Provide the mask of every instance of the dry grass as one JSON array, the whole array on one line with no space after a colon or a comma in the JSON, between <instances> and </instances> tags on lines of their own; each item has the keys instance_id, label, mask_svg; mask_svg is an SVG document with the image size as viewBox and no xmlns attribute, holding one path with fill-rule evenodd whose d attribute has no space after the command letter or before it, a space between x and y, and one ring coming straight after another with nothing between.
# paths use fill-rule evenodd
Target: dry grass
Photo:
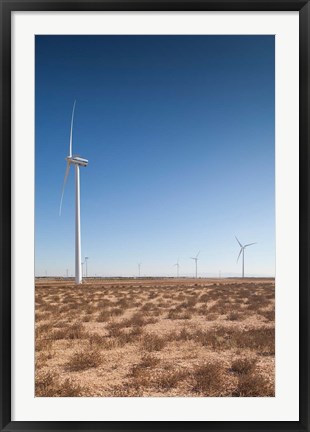
<instances>
[{"instance_id":1,"label":"dry grass","mask_svg":"<svg viewBox=\"0 0 310 432\"><path fill-rule=\"evenodd\" d=\"M36 282L36 396L58 397L65 396L202 396L228 396L243 397L274 396L274 350L275 346L274 319L274 280L231 280L211 281L206 279L152 280L105 280L89 282L78 288L73 283L54 280Z\"/></svg>"},{"instance_id":2,"label":"dry grass","mask_svg":"<svg viewBox=\"0 0 310 432\"><path fill-rule=\"evenodd\" d=\"M142 348L147 351L151 352L152 351L159 351L163 349L166 344L165 340L155 334L146 334L143 339L142 344Z\"/></svg>"},{"instance_id":3,"label":"dry grass","mask_svg":"<svg viewBox=\"0 0 310 432\"><path fill-rule=\"evenodd\" d=\"M95 348L91 350L86 349L82 351L77 351L71 356L66 364L67 370L72 371L82 371L87 369L94 368L98 367L101 363L102 359L101 360L101 355L99 350Z\"/></svg>"},{"instance_id":4,"label":"dry grass","mask_svg":"<svg viewBox=\"0 0 310 432\"><path fill-rule=\"evenodd\" d=\"M256 359L252 358L240 358L233 361L231 367L231 371L241 375L242 374L248 374L254 370L256 363Z\"/></svg>"},{"instance_id":5,"label":"dry grass","mask_svg":"<svg viewBox=\"0 0 310 432\"><path fill-rule=\"evenodd\" d=\"M63 381L61 381L56 373L51 371L45 371L37 374L35 388L36 396L53 397L73 397L82 396L83 390L81 386L68 378Z\"/></svg>"},{"instance_id":6,"label":"dry grass","mask_svg":"<svg viewBox=\"0 0 310 432\"><path fill-rule=\"evenodd\" d=\"M195 367L192 373L192 377L193 383L192 390L204 396L219 396L219 392L224 388L223 384L224 384L225 371L223 367L218 361L214 363L210 363Z\"/></svg>"},{"instance_id":7,"label":"dry grass","mask_svg":"<svg viewBox=\"0 0 310 432\"><path fill-rule=\"evenodd\" d=\"M257 374L252 374L248 373L240 376L238 380L238 384L233 396L246 397L263 397L274 396L274 387L267 382L263 377Z\"/></svg>"}]
</instances>

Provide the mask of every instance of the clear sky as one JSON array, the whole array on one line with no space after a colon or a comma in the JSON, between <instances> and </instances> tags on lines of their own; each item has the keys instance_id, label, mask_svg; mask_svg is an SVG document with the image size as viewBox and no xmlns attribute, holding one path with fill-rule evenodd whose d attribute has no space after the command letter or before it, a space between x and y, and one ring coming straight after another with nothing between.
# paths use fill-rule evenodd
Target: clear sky
<instances>
[{"instance_id":1,"label":"clear sky","mask_svg":"<svg viewBox=\"0 0 310 432\"><path fill-rule=\"evenodd\" d=\"M275 272L275 215L274 66L274 36L36 36L35 89L36 116L35 229L36 275L57 275L74 274L74 168L70 173L65 192L61 217L59 206L69 146L70 121L74 99L76 104L73 138L73 152L89 160L89 166L81 169L81 211L82 257L88 256L88 275L107 276L136 276L141 261L141 275L158 276L172 276L176 274L175 264L179 256L180 275L194 276L195 264L190 258L200 252L197 273L201 276L236 275L241 273L241 261L236 262L239 251L235 236L243 243L258 242L245 251L245 275L273 276Z\"/></svg>"}]
</instances>

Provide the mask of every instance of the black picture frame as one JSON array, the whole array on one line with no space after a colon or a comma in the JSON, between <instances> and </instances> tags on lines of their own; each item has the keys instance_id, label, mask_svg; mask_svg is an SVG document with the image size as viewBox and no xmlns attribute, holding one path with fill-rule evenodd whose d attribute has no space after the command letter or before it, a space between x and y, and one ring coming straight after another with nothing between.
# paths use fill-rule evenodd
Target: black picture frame
<instances>
[{"instance_id":1,"label":"black picture frame","mask_svg":"<svg viewBox=\"0 0 310 432\"><path fill-rule=\"evenodd\" d=\"M0 273L1 277L0 304L1 315L0 326L1 369L0 374L0 417L1 431L52 431L83 430L88 431L107 430L160 430L161 432L175 430L242 431L269 431L273 430L310 431L309 422L309 302L309 209L309 127L310 123L309 112L309 61L309 36L310 10L309 1L299 0L177 0L173 1L153 0L94 0L90 1L80 0L61 1L41 0L0 0L1 40L1 109L0 124L1 136L0 141L1 181L1 224ZM299 408L300 420L288 422L283 421L273 422L259 421L247 422L161 422L140 422L56 421L11 421L11 215L11 44L11 13L15 11L106 11L104 10L123 11L298 11L300 28L299 59L300 76L299 103L299 127L300 137L299 146L300 158L299 162L300 172L300 223L299 227L300 255L300 299L299 303L300 321L300 345Z\"/></svg>"}]
</instances>

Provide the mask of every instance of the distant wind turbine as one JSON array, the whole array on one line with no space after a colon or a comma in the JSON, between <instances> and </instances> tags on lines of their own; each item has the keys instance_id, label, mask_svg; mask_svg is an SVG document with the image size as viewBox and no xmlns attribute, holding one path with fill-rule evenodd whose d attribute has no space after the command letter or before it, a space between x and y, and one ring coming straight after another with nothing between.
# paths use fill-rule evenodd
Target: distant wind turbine
<instances>
[{"instance_id":1,"label":"distant wind turbine","mask_svg":"<svg viewBox=\"0 0 310 432\"><path fill-rule=\"evenodd\" d=\"M65 159L67 160L67 164L61 198L60 205L60 209L59 213L61 216L61 210L65 187L71 165L74 165L75 169L75 283L79 285L82 281L81 256L81 241L80 218L80 166L85 168L88 164L88 160L82 158L77 155L72 155L72 144L73 126L74 116L76 101L74 101L71 120L70 136L69 149L69 156Z\"/></svg>"},{"instance_id":2,"label":"distant wind turbine","mask_svg":"<svg viewBox=\"0 0 310 432\"><path fill-rule=\"evenodd\" d=\"M140 279L141 273L141 263L138 263L138 273Z\"/></svg>"},{"instance_id":3,"label":"distant wind turbine","mask_svg":"<svg viewBox=\"0 0 310 432\"><path fill-rule=\"evenodd\" d=\"M179 263L179 259L178 257L177 261L178 262L173 265L177 267L177 277L179 277L179 270L180 264Z\"/></svg>"},{"instance_id":4,"label":"distant wind turbine","mask_svg":"<svg viewBox=\"0 0 310 432\"><path fill-rule=\"evenodd\" d=\"M244 278L244 254L245 248L252 245L257 244L256 242L244 245L244 246L242 245L236 236L235 237L240 247L240 251L237 260L238 263L241 253L242 255L242 278Z\"/></svg>"},{"instance_id":5,"label":"distant wind turbine","mask_svg":"<svg viewBox=\"0 0 310 432\"><path fill-rule=\"evenodd\" d=\"M200 250L195 257L191 257L191 259L195 260L195 271L196 269L195 274L196 279L197 277L197 265L198 257L200 253Z\"/></svg>"},{"instance_id":6,"label":"distant wind turbine","mask_svg":"<svg viewBox=\"0 0 310 432\"><path fill-rule=\"evenodd\" d=\"M89 257L85 257L84 261L85 259L85 271L86 269L85 274L86 279L88 277L88 273L87 269L88 271L87 264Z\"/></svg>"}]
</instances>

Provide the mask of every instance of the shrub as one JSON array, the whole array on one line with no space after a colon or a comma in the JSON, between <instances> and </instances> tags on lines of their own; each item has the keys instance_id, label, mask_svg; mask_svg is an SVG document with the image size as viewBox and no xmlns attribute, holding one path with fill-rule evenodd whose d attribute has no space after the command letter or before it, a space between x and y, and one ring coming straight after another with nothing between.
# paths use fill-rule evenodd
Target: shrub
<instances>
[{"instance_id":1,"label":"shrub","mask_svg":"<svg viewBox=\"0 0 310 432\"><path fill-rule=\"evenodd\" d=\"M220 363L216 362L217 363L209 363L204 365L198 366L193 370L192 375L193 384L192 389L195 392L203 394L205 396L219 396L220 390L223 386L224 370Z\"/></svg>"},{"instance_id":2,"label":"shrub","mask_svg":"<svg viewBox=\"0 0 310 432\"><path fill-rule=\"evenodd\" d=\"M96 349L92 349L92 350L77 351L70 357L66 365L68 370L73 371L80 371L92 368L98 367L101 363L101 358L100 351Z\"/></svg>"},{"instance_id":3,"label":"shrub","mask_svg":"<svg viewBox=\"0 0 310 432\"><path fill-rule=\"evenodd\" d=\"M227 315L227 320L234 321L236 321L240 319L240 316L238 312L229 312Z\"/></svg>"},{"instance_id":4,"label":"shrub","mask_svg":"<svg viewBox=\"0 0 310 432\"><path fill-rule=\"evenodd\" d=\"M231 371L238 374L247 374L250 372L252 372L255 367L256 363L256 360L252 358L240 358L234 361L233 360L231 367Z\"/></svg>"},{"instance_id":5,"label":"shrub","mask_svg":"<svg viewBox=\"0 0 310 432\"><path fill-rule=\"evenodd\" d=\"M36 351L40 351L47 350L51 349L52 345L52 340L45 338L41 336L42 337L36 337L35 343L35 347Z\"/></svg>"},{"instance_id":6,"label":"shrub","mask_svg":"<svg viewBox=\"0 0 310 432\"><path fill-rule=\"evenodd\" d=\"M166 344L166 341L162 338L154 334L146 334L143 339L142 344L143 349L150 352L153 351L159 351L163 349Z\"/></svg>"},{"instance_id":7,"label":"shrub","mask_svg":"<svg viewBox=\"0 0 310 432\"><path fill-rule=\"evenodd\" d=\"M109 311L107 310L102 310L97 317L97 322L105 322L109 321L109 320L111 317L111 315Z\"/></svg>"},{"instance_id":8,"label":"shrub","mask_svg":"<svg viewBox=\"0 0 310 432\"><path fill-rule=\"evenodd\" d=\"M71 380L69 378L62 382L59 379L58 375L52 371L46 372L41 372L37 374L35 385L35 397L74 397L82 395L82 387Z\"/></svg>"},{"instance_id":9,"label":"shrub","mask_svg":"<svg viewBox=\"0 0 310 432\"><path fill-rule=\"evenodd\" d=\"M199 298L198 301L203 303L207 303L208 302L210 298L208 294L204 293L206 294L202 294Z\"/></svg>"},{"instance_id":10,"label":"shrub","mask_svg":"<svg viewBox=\"0 0 310 432\"><path fill-rule=\"evenodd\" d=\"M257 374L245 373L247 374L240 375L238 381L237 389L235 391L233 395L241 397L259 397L274 396L274 390L270 384L261 376Z\"/></svg>"},{"instance_id":11,"label":"shrub","mask_svg":"<svg viewBox=\"0 0 310 432\"><path fill-rule=\"evenodd\" d=\"M81 339L85 337L86 335L83 325L81 322L77 322L73 324L53 331L51 334L50 338L54 340L67 339L71 340L76 339Z\"/></svg>"},{"instance_id":12,"label":"shrub","mask_svg":"<svg viewBox=\"0 0 310 432\"><path fill-rule=\"evenodd\" d=\"M180 381L184 380L187 376L187 374L183 371L176 371L172 369L173 370L167 370L163 371L153 379L153 384L154 386L166 391L172 388L177 387Z\"/></svg>"}]
</instances>

